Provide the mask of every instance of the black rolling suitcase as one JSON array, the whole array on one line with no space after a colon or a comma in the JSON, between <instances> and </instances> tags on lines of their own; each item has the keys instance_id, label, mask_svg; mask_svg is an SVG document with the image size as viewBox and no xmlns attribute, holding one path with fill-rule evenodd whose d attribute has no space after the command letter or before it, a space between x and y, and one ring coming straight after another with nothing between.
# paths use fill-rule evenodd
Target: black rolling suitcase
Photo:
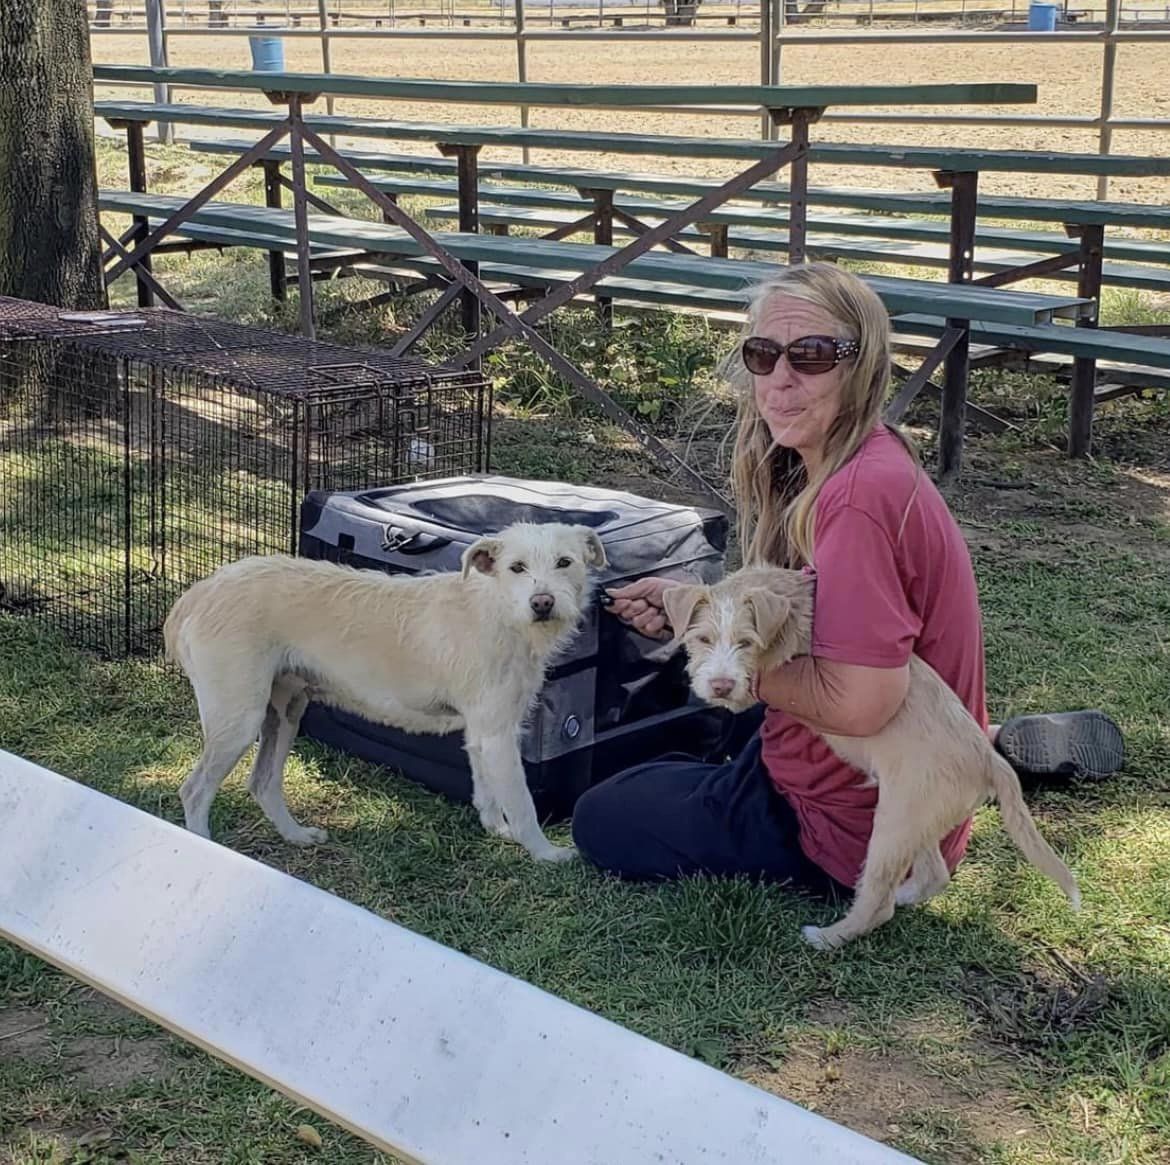
<instances>
[{"instance_id":1,"label":"black rolling suitcase","mask_svg":"<svg viewBox=\"0 0 1170 1165\"><path fill-rule=\"evenodd\" d=\"M311 491L301 506L299 550L303 556L397 573L459 570L462 551L476 539L518 521L584 523L597 530L610 562L598 577L601 585L619 584L648 575L664 575L684 581L712 582L723 576L728 519L719 512L661 502L618 491L489 475L474 475L354 492ZM547 821L568 816L577 797L591 785L624 768L674 751L703 756L715 751L729 728L728 714L698 702L689 691L682 653L639 635L593 603L571 650L549 673L520 746L537 812ZM389 767L456 800L470 800L471 781L461 732L442 736L407 733L313 703L302 720L302 734Z\"/></svg>"}]
</instances>

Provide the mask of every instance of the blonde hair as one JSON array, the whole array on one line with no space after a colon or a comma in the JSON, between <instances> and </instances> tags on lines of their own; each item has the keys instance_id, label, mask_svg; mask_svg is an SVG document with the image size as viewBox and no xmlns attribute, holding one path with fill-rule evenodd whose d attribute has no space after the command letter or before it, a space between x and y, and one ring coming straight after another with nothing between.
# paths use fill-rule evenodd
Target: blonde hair
<instances>
[{"instance_id":1,"label":"blonde hair","mask_svg":"<svg viewBox=\"0 0 1170 1165\"><path fill-rule=\"evenodd\" d=\"M767 300L776 294L803 300L824 310L839 324L837 338L857 340L861 350L845 364L840 410L826 434L823 458L810 479L796 450L777 446L756 403L753 378L743 364L738 344L724 361L723 374L738 396L737 426L731 471L731 484L738 511L738 532L743 564L797 567L813 562L815 505L826 480L850 460L879 421L890 381L890 332L887 312L878 295L859 277L830 263L814 263L787 267L752 292L743 338L754 333ZM917 464L919 455L910 439L895 426L888 426Z\"/></svg>"}]
</instances>

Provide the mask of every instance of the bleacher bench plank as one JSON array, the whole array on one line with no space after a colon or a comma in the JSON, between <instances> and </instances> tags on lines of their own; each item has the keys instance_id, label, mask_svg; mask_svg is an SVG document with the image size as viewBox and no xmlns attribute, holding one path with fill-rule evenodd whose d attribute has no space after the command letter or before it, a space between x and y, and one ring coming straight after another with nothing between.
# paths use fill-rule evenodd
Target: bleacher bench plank
<instances>
[{"instance_id":1,"label":"bleacher bench plank","mask_svg":"<svg viewBox=\"0 0 1170 1165\"><path fill-rule=\"evenodd\" d=\"M1044 322L1056 316L1080 317L1092 306L1085 299L868 275L867 280L892 314L918 312L1017 324ZM486 262L515 260L519 253L528 266L587 270L615 252L615 247L524 239L518 250L517 241L495 236L437 232L433 237L459 259ZM762 262L648 252L625 267L625 274L727 291L741 291L748 284L765 280L776 267ZM403 230L378 223L322 214L309 215L311 241L322 246L362 248L405 256L423 254L420 244ZM294 236L293 212L244 204L208 203L195 212L193 221L236 230L255 229L288 239ZM188 201L180 196L148 195L110 191L99 193L100 208L130 214L171 214Z\"/></svg>"},{"instance_id":2,"label":"bleacher bench plank","mask_svg":"<svg viewBox=\"0 0 1170 1165\"><path fill-rule=\"evenodd\" d=\"M508 145L550 149L682 157L757 160L768 156L785 143L757 140L626 133L453 125L309 113L305 115L306 124L320 132L365 137L475 145ZM1110 155L855 144L817 141L809 144L809 162L833 165L865 165L953 172L1066 173L1137 177L1170 176L1170 157L1157 155ZM181 103L159 103L103 100L95 103L95 113L109 121L157 121L265 130L281 119L279 114L218 107L197 107ZM252 88L272 88L274 83L263 75L245 74L259 83ZM487 88L489 83L467 83L475 90ZM413 82L390 82L386 84L408 85Z\"/></svg>"},{"instance_id":3,"label":"bleacher bench plank","mask_svg":"<svg viewBox=\"0 0 1170 1165\"><path fill-rule=\"evenodd\" d=\"M1098 224L1145 229L1170 230L1170 206L1130 203L1100 203L1077 200L1033 200L1003 196L979 197L979 213L988 217L1085 225ZM808 205L837 206L882 213L922 213L949 214L950 196L944 192L894 192L839 188L809 187ZM580 205L580 197L480 182L480 197L489 200L538 205ZM457 188L441 180L372 177L372 184L385 191L439 197L451 195ZM730 203L709 213L707 221L734 221L746 224L769 225L774 221L765 211L758 211L753 219L750 209ZM791 200L788 188L761 184L737 197L742 201L757 201L785 205ZM599 176L595 185L583 180L582 188L637 190L643 183L636 175L625 179ZM342 175L329 173L317 176L314 185L344 187L352 184ZM718 188L718 184L696 180L686 185L695 197ZM686 206L686 202L663 199L646 204L670 212ZM546 167L543 175L532 176L531 181L553 181L556 172ZM500 168L488 163L481 168L484 175L503 176ZM1153 243L1145 251L1153 258L1158 258L1161 244ZM950 228L939 222L944 233Z\"/></svg>"},{"instance_id":4,"label":"bleacher bench plank","mask_svg":"<svg viewBox=\"0 0 1170 1165\"><path fill-rule=\"evenodd\" d=\"M701 180L524 165L511 165L482 160L479 166L480 176L615 190L631 186L657 187L660 193L701 195L716 187ZM950 225L944 220L893 218L887 214L833 215L821 212L809 220L810 230L819 227L842 234L927 242L948 240ZM976 245L1024 251L1041 250L1046 253L1076 253L1079 243L1058 231L1034 231L979 225L976 234ZM419 154L389 154L345 148L341 152L362 170L409 174L426 173L455 175L456 160ZM1170 247L1163 243L1111 235L1106 238L1106 252L1111 258L1133 262L1170 263ZM736 201L724 204L711 220L773 229L787 227L788 214L776 209L760 210ZM253 143L241 139L199 140L185 143L195 152L240 155ZM581 198L549 190L537 192L551 200L541 205L581 206ZM456 183L425 188L402 188L400 192L440 196L458 192ZM265 159L286 162L292 158L287 146L275 146L264 154ZM636 214L638 202L623 196L620 207ZM395 183L376 179L374 184L389 193L397 192ZM672 204L646 200L646 209ZM757 187L738 197L751 202ZM1170 210L1162 224L1170 229ZM311 163L316 155L308 150L305 156ZM817 203L815 187L809 202Z\"/></svg>"},{"instance_id":5,"label":"bleacher bench plank","mask_svg":"<svg viewBox=\"0 0 1170 1165\"><path fill-rule=\"evenodd\" d=\"M93 68L94 80L151 85L161 83L183 87L343 96L468 104L630 108L650 104L677 105L730 104L751 105L772 109L820 109L837 106L1035 103L1038 89L1034 84L988 82L881 85L772 85L619 84L465 81L391 78L332 73L272 72L202 68L97 64Z\"/></svg>"},{"instance_id":6,"label":"bleacher bench plank","mask_svg":"<svg viewBox=\"0 0 1170 1165\"><path fill-rule=\"evenodd\" d=\"M949 264L950 247L942 243L913 243L875 238L841 237L818 233L816 220L811 220L805 249L809 258L826 258L946 269ZM580 219L580 213L535 208L480 205L476 212L481 227L527 227L552 230ZM1108 285L1163 292L1170 290L1170 267L1135 266L1107 262L1102 265L1103 281ZM782 230L753 230L738 227L728 232L728 246L735 249L788 252L788 234ZM983 249L976 251L973 267L977 273L997 273L1046 258L1042 255ZM428 207L427 216L437 221L458 222L459 206ZM674 237L685 243L703 245L710 237L699 228L690 228ZM1079 276L1075 268L1048 274L1045 278L1074 283ZM632 212L649 227L655 225L663 215L651 216L641 207ZM614 235L631 236L637 232L615 221ZM1075 241L1061 253L1077 253ZM614 205L629 210L631 205L623 201Z\"/></svg>"},{"instance_id":7,"label":"bleacher bench plank","mask_svg":"<svg viewBox=\"0 0 1170 1165\"><path fill-rule=\"evenodd\" d=\"M1032 326L988 326L972 323L974 365L1002 350L1054 354L1060 359L1080 357L1100 358L1099 371L1101 380L1122 378L1130 383L1165 388L1170 382L1170 339L1048 324ZM747 302L746 289L712 290L667 281L610 276L599 282L595 290L633 307L691 309L732 322L740 321ZM372 261L363 249L314 248L313 256L333 255L339 267L377 278L412 278L441 272L438 264L426 256L400 256ZM286 233L253 228L240 230L187 222L177 229L183 237L229 246L243 246L295 254L295 243ZM578 269L534 268L519 262L495 261L481 264L479 275L486 283L525 287L541 292L551 284L567 281L579 273ZM910 342L916 335L936 339L946 329L944 318L911 314L893 317L893 328ZM595 296L585 296L581 302L592 302Z\"/></svg>"},{"instance_id":8,"label":"bleacher bench plank","mask_svg":"<svg viewBox=\"0 0 1170 1165\"><path fill-rule=\"evenodd\" d=\"M348 901L22 758L0 750L0 936L404 1160L435 1165L585 1165L662 1160L680 1165L911 1165L913 1159L372 913ZM529 863L522 876L539 876Z\"/></svg>"}]
</instances>

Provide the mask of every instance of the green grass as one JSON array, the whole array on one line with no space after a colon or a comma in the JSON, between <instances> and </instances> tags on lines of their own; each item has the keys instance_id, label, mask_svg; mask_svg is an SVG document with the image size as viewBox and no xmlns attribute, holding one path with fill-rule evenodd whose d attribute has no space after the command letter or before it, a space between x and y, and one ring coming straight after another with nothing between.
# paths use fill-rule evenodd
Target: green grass
<instances>
[{"instance_id":1,"label":"green grass","mask_svg":"<svg viewBox=\"0 0 1170 1165\"><path fill-rule=\"evenodd\" d=\"M220 842L676 1048L939 1165L1163 1165L1170 1150L1170 640L1170 408L1163 393L1103 405L1096 429L1105 457L1074 465L1058 454L1064 394L1047 379L986 373L976 390L1021 431L969 441L965 475L949 499L972 544L984 607L990 711L997 720L1025 710L1101 705L1122 722L1129 752L1125 773L1102 784L1034 787L1027 797L1042 829L1075 868L1086 902L1073 916L1054 887L1020 861L990 808L980 811L970 853L946 895L832 956L816 955L798 940L800 924L827 921L833 909L785 891L728 879L648 888L617 884L582 866L538 868L519 849L484 835L473 814L381 769L303 741L290 762L289 799L301 819L330 829L330 843L306 853L277 839L234 775L214 805L212 829ZM0 1160L15 1164L372 1162L385 1160L360 1142L12 947L0 944ZM176 791L200 747L194 706L187 683L152 660L103 662L68 645L32 620L0 616L0 745L172 821L182 820ZM603 339L583 312L557 324L561 341L668 440L692 440L711 466L731 413L711 377L724 337L693 320L647 315ZM679 496L632 443L518 352L489 367L502 402L493 442L496 471L621 486L657 496ZM198 307L282 327L294 321L269 301L262 257L167 259L174 287ZM363 342L383 341L402 327L408 305L395 303L373 316L342 320L332 334ZM932 406L923 401L911 417L929 455ZM324 1150L308 1148L294 1134L303 1121L322 1132ZM329 285L337 303L357 291Z\"/></svg>"},{"instance_id":2,"label":"green grass","mask_svg":"<svg viewBox=\"0 0 1170 1165\"><path fill-rule=\"evenodd\" d=\"M299 744L289 775L294 812L332 832L322 851L295 852L274 836L234 776L215 805L212 829L222 842L672 1046L805 1103L933 1162L1161 1162L1170 1139L1170 896L1170 799L1165 782L1170 676L1164 632L1170 621L1170 581L1164 542L1170 491L1130 496L1131 475L1105 466L1073 466L1042 454L1000 456L984 442L972 456L971 485L951 500L972 534L985 610L992 715L1093 703L1109 708L1126 729L1127 772L1102 785L1032 789L1028 797L1043 829L1077 870L1087 900L1081 916L1068 914L1055 888L1020 863L990 808L980 813L971 852L949 893L832 957L817 956L798 941L799 925L828 918L832 909L782 891L728 880L643 889L616 884L583 867L547 869L482 833L473 814L390 774L310 743ZM302 1161L314 1156L293 1134L307 1114L207 1057L158 1034L144 1021L94 1006L87 991L11 947L0 949L0 1002L47 1027L43 1044L30 1035L0 1043L0 1128L15 1163L128 1159L147 1162ZM181 820L176 790L199 748L193 701L182 678L148 661L99 662L61 643L29 620L0 621L0 736L6 747L171 820ZM520 429L508 472L566 442L546 425ZM574 476L605 480L618 454L602 439L568 467ZM374 1161L372 1151L318 1120L330 1162ZM89 1131L111 1136L71 1158L33 1147L53 1130L69 1144ZM1046 484L1028 493L978 483L1006 469L1007 476L1043 475ZM94 1081L127 1056L130 1066L109 1085ZM1131 508L1155 524L1126 526Z\"/></svg>"}]
</instances>

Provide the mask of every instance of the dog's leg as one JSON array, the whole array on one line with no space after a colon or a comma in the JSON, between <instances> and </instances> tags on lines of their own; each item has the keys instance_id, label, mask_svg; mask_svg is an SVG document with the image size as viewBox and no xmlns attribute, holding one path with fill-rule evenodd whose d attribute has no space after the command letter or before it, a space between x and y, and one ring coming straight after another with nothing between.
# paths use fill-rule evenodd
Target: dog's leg
<instances>
[{"instance_id":1,"label":"dog's leg","mask_svg":"<svg viewBox=\"0 0 1170 1165\"><path fill-rule=\"evenodd\" d=\"M180 788L180 797L184 810L187 830L206 838L210 837L209 817L210 807L221 784L255 740L259 729L257 717L236 717L231 723L217 725L210 733L205 730L205 746L192 772Z\"/></svg>"},{"instance_id":2,"label":"dog's leg","mask_svg":"<svg viewBox=\"0 0 1170 1165\"><path fill-rule=\"evenodd\" d=\"M283 838L292 844L306 846L325 842L328 835L324 829L299 825L289 810L283 792L284 769L303 714L308 702L307 684L293 677L284 674L274 682L260 735L260 743L253 769L248 782L248 790Z\"/></svg>"},{"instance_id":3,"label":"dog's leg","mask_svg":"<svg viewBox=\"0 0 1170 1165\"><path fill-rule=\"evenodd\" d=\"M259 736L264 719L267 696L272 684L271 675L259 660L250 668L244 667L229 653L195 644L190 646L184 664L196 697L204 742L204 748L192 772L179 791L184 809L187 829L202 836L209 837L209 811L220 785Z\"/></svg>"},{"instance_id":4,"label":"dog's leg","mask_svg":"<svg viewBox=\"0 0 1170 1165\"><path fill-rule=\"evenodd\" d=\"M926 839L919 836L922 827L915 819L915 814L921 814L921 802L915 803L919 792L917 781L883 780L864 867L851 908L843 918L828 928L809 926L802 927L802 934L806 942L820 950L833 949L885 923L894 915L896 890L915 857L924 848Z\"/></svg>"},{"instance_id":5,"label":"dog's leg","mask_svg":"<svg viewBox=\"0 0 1170 1165\"><path fill-rule=\"evenodd\" d=\"M895 894L896 905L917 905L925 902L947 888L950 881L950 874L937 845L932 845L923 849L915 858L911 874L898 888Z\"/></svg>"},{"instance_id":6,"label":"dog's leg","mask_svg":"<svg viewBox=\"0 0 1170 1165\"><path fill-rule=\"evenodd\" d=\"M491 790L485 774L485 765L482 750L476 745L468 743L466 749L469 759L472 776L473 792L472 802L479 815L481 824L486 831L507 840L512 840L512 835L503 811Z\"/></svg>"},{"instance_id":7,"label":"dog's leg","mask_svg":"<svg viewBox=\"0 0 1170 1165\"><path fill-rule=\"evenodd\" d=\"M524 771L515 731L501 730L499 719L468 715L466 729L467 749L473 764L481 767L476 779L482 782L484 793L478 808L489 806L488 798L503 813L509 838L522 846L537 860L566 861L576 857L576 848L555 846L545 837L538 821ZM488 807L488 821L495 821L494 815ZM485 811L481 808L481 821ZM485 828L491 828L485 821Z\"/></svg>"},{"instance_id":8,"label":"dog's leg","mask_svg":"<svg viewBox=\"0 0 1170 1165\"><path fill-rule=\"evenodd\" d=\"M477 811L482 825L487 832L508 840L512 840L512 835L502 809L496 800L487 777L485 759L477 737L467 732L465 727L465 747L471 772L473 793L472 804Z\"/></svg>"}]
</instances>

